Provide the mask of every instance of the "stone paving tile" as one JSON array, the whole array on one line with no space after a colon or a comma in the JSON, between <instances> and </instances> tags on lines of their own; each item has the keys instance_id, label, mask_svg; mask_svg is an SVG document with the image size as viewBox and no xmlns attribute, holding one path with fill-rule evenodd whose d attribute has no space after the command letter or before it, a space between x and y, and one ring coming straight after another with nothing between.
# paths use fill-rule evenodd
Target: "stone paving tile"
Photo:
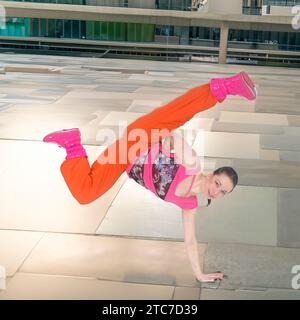
<instances>
[{"instance_id":1,"label":"stone paving tile","mask_svg":"<svg viewBox=\"0 0 300 320\"><path fill-rule=\"evenodd\" d=\"M7 103L0 103L0 112L4 112L2 111L9 109L11 106L11 104Z\"/></svg>"},{"instance_id":2,"label":"stone paving tile","mask_svg":"<svg viewBox=\"0 0 300 320\"><path fill-rule=\"evenodd\" d=\"M174 77L175 73L174 72L170 72L156 71L157 72L153 71L148 71L150 72L145 73L151 76L155 76L168 77Z\"/></svg>"},{"instance_id":3,"label":"stone paving tile","mask_svg":"<svg viewBox=\"0 0 300 320\"><path fill-rule=\"evenodd\" d=\"M130 93L135 92L138 88L138 86L125 85L119 86L121 85L103 85L103 84L98 86L94 89L97 91L110 92L125 92Z\"/></svg>"},{"instance_id":4,"label":"stone paving tile","mask_svg":"<svg viewBox=\"0 0 300 320\"><path fill-rule=\"evenodd\" d=\"M18 113L11 113L11 108L5 112L0 112L0 135L2 139L34 140L32 141L41 140L44 135L50 132L59 130L65 128L83 127L83 126L91 121L96 116L85 114L87 115L79 115L73 114L72 117L69 113L64 114L57 112L41 112L29 113L24 110Z\"/></svg>"},{"instance_id":5,"label":"stone paving tile","mask_svg":"<svg viewBox=\"0 0 300 320\"><path fill-rule=\"evenodd\" d=\"M263 160L280 161L280 152L277 150L267 150L261 149L260 152L260 159Z\"/></svg>"},{"instance_id":6,"label":"stone paving tile","mask_svg":"<svg viewBox=\"0 0 300 320\"><path fill-rule=\"evenodd\" d=\"M185 93L186 90L183 88L177 88L163 87L163 86L158 89L152 86L143 86L141 87L140 87L134 92L139 93L147 93L145 94L151 93L155 95L159 92L169 93L178 95L178 96L184 93Z\"/></svg>"},{"instance_id":7,"label":"stone paving tile","mask_svg":"<svg viewBox=\"0 0 300 320\"><path fill-rule=\"evenodd\" d=\"M141 186L131 179L128 179L123 186L108 211L106 216L99 227L97 234L119 235L164 238L182 239L183 235L181 219L181 210L173 204L165 202ZM138 199L135 201L128 201L128 199Z\"/></svg>"},{"instance_id":8,"label":"stone paving tile","mask_svg":"<svg viewBox=\"0 0 300 320\"><path fill-rule=\"evenodd\" d=\"M300 116L291 115L287 115L288 121L289 126L294 126L292 127L298 126L299 128L300 124Z\"/></svg>"},{"instance_id":9,"label":"stone paving tile","mask_svg":"<svg viewBox=\"0 0 300 320\"><path fill-rule=\"evenodd\" d=\"M41 88L43 89L39 89L35 90L35 93L43 93L47 94L51 95L49 94L55 94L53 93L58 94L65 93L66 91L66 89L62 88Z\"/></svg>"},{"instance_id":10,"label":"stone paving tile","mask_svg":"<svg viewBox=\"0 0 300 320\"><path fill-rule=\"evenodd\" d=\"M107 116L109 112L107 111L100 111L98 110L94 112L91 112L91 114L94 118L85 125L85 128L88 128L94 126L101 126L101 121Z\"/></svg>"},{"instance_id":11,"label":"stone paving tile","mask_svg":"<svg viewBox=\"0 0 300 320\"><path fill-rule=\"evenodd\" d=\"M51 105L50 107L63 109L68 110L75 110L75 113L79 109L84 110L88 110L92 109L95 111L126 111L126 110L132 102L132 100L125 100L123 99L119 100L115 99L113 100L103 99L105 100L97 99L88 99L90 100L85 99L77 98L68 99L63 97L56 102Z\"/></svg>"},{"instance_id":12,"label":"stone paving tile","mask_svg":"<svg viewBox=\"0 0 300 320\"><path fill-rule=\"evenodd\" d=\"M6 72L13 72L32 73L60 73L60 72L59 68L49 66L45 67L46 66L40 66L36 65L33 67L28 67L28 65L20 65L20 64L17 66L9 65L5 65L4 70Z\"/></svg>"},{"instance_id":13,"label":"stone paving tile","mask_svg":"<svg viewBox=\"0 0 300 320\"><path fill-rule=\"evenodd\" d=\"M153 86L153 82L152 80L144 81L142 83L138 80L134 80L126 78L99 78L95 79L95 84L97 84L96 88L103 85L103 84L107 85L122 86L134 86L138 87L145 86Z\"/></svg>"},{"instance_id":14,"label":"stone paving tile","mask_svg":"<svg viewBox=\"0 0 300 320\"><path fill-rule=\"evenodd\" d=\"M127 126L138 118L144 115L143 113L123 112L119 112L113 111L109 113L101 120L100 125L118 126L120 122L121 123L126 125L124 126Z\"/></svg>"},{"instance_id":15,"label":"stone paving tile","mask_svg":"<svg viewBox=\"0 0 300 320\"><path fill-rule=\"evenodd\" d=\"M20 269L21 272L30 273L55 274L56 275L93 277L98 279L139 283L158 284L177 286L195 287L197 283L194 277L183 242L130 239L122 237L94 236L67 234L53 234L47 233L31 253ZM205 248L205 244L198 244L199 251L199 255L203 255Z\"/></svg>"},{"instance_id":16,"label":"stone paving tile","mask_svg":"<svg viewBox=\"0 0 300 320\"><path fill-rule=\"evenodd\" d=\"M152 81L156 80L162 82L168 82L164 85L167 85L167 83L174 83L178 82L178 79L171 79L170 77L166 77L165 79L159 75L153 76L155 75L145 74L133 74L135 75L130 75L128 79L131 80L137 80L141 81L142 84L144 82L142 81L147 81L152 80Z\"/></svg>"},{"instance_id":17,"label":"stone paving tile","mask_svg":"<svg viewBox=\"0 0 300 320\"><path fill-rule=\"evenodd\" d=\"M255 81L260 84L259 97L266 99L274 100L274 98L280 98L284 97L288 99L293 99L296 97L294 85L291 82L291 77L287 82L291 83L288 87L280 88L280 85L278 85L278 82L273 82L272 78L271 78L267 81L263 81L259 79ZM293 83L295 79L293 77Z\"/></svg>"},{"instance_id":18,"label":"stone paving tile","mask_svg":"<svg viewBox=\"0 0 300 320\"><path fill-rule=\"evenodd\" d=\"M274 102L276 101L274 101L267 103L268 102L262 103L257 103L256 112L262 112L278 114L290 114L298 115L300 114L299 103L283 103L280 101Z\"/></svg>"},{"instance_id":19,"label":"stone paving tile","mask_svg":"<svg viewBox=\"0 0 300 320\"><path fill-rule=\"evenodd\" d=\"M275 135L284 133L284 131L282 127L273 125L253 124L243 123L244 124L238 123L229 123L231 122L226 123L217 121L215 121L212 127L212 131L219 132L227 132L248 133L269 134Z\"/></svg>"},{"instance_id":20,"label":"stone paving tile","mask_svg":"<svg viewBox=\"0 0 300 320\"><path fill-rule=\"evenodd\" d=\"M206 207L200 208L198 212L197 229L197 237L200 242L220 242L243 243L262 245L271 245L275 246L277 242L277 190L273 188L252 187L244 186L237 186L234 191L223 199L213 200L210 207Z\"/></svg>"},{"instance_id":21,"label":"stone paving tile","mask_svg":"<svg viewBox=\"0 0 300 320\"><path fill-rule=\"evenodd\" d=\"M22 96L26 95L27 97L32 94L36 92L41 89L38 89L22 87L17 87L19 88L13 87L11 86L11 82L9 86L2 85L0 88L0 93L3 94L13 94L24 95Z\"/></svg>"},{"instance_id":22,"label":"stone paving tile","mask_svg":"<svg viewBox=\"0 0 300 320\"><path fill-rule=\"evenodd\" d=\"M219 290L211 289L206 289L202 288L201 291L200 300L300 300L300 290L287 290L273 289L260 291L250 290L227 290L217 289Z\"/></svg>"},{"instance_id":23,"label":"stone paving tile","mask_svg":"<svg viewBox=\"0 0 300 320\"><path fill-rule=\"evenodd\" d=\"M111 92L100 92L93 90L93 91L88 90L84 91L74 90L67 93L61 100L61 102L72 100L81 99L85 99L87 103L95 101L112 100L153 100L153 94L147 94L132 92L134 93L118 92L114 92L113 97ZM179 95L175 94L165 93L167 94L159 93L159 99L168 102L174 100Z\"/></svg>"},{"instance_id":24,"label":"stone paving tile","mask_svg":"<svg viewBox=\"0 0 300 320\"><path fill-rule=\"evenodd\" d=\"M277 245L283 247L300 247L300 236L299 232L300 224L299 205L300 191L299 189L279 189L278 192L278 241Z\"/></svg>"},{"instance_id":25,"label":"stone paving tile","mask_svg":"<svg viewBox=\"0 0 300 320\"><path fill-rule=\"evenodd\" d=\"M287 126L288 124L288 120L286 115L267 114L259 113L251 113L235 112L223 111L220 115L219 121L222 122L226 122L242 124L268 125Z\"/></svg>"},{"instance_id":26,"label":"stone paving tile","mask_svg":"<svg viewBox=\"0 0 300 320\"><path fill-rule=\"evenodd\" d=\"M211 118L217 120L219 119L220 113L222 111L218 110L218 106L215 107L202 112L195 115L194 118ZM213 127L214 127L216 123L215 121Z\"/></svg>"},{"instance_id":27,"label":"stone paving tile","mask_svg":"<svg viewBox=\"0 0 300 320\"><path fill-rule=\"evenodd\" d=\"M140 111L138 112L143 112L142 108L145 107L149 108L150 106L152 110L163 105L163 102L160 100L133 100L133 101L130 105L126 111L128 112L128 111L132 112L136 109Z\"/></svg>"},{"instance_id":28,"label":"stone paving tile","mask_svg":"<svg viewBox=\"0 0 300 320\"><path fill-rule=\"evenodd\" d=\"M4 267L7 277L12 276L15 274L31 251L35 246L41 239L44 233L40 232L19 231L11 230L6 230L0 229L0 265Z\"/></svg>"},{"instance_id":29,"label":"stone paving tile","mask_svg":"<svg viewBox=\"0 0 300 320\"><path fill-rule=\"evenodd\" d=\"M173 298L175 300L198 300L200 295L200 289L198 288L191 288L179 287L175 287L175 290Z\"/></svg>"},{"instance_id":30,"label":"stone paving tile","mask_svg":"<svg viewBox=\"0 0 300 320\"><path fill-rule=\"evenodd\" d=\"M72 112L76 113L78 109L80 112L86 109L86 114L88 114L89 110L93 110L90 112L101 111L112 111L125 112L128 107L131 104L132 100L111 100L113 101L105 100L96 100L76 99L71 99L67 101L60 101L63 99L59 99L56 103L52 104L53 108L69 111L74 111Z\"/></svg>"},{"instance_id":31,"label":"stone paving tile","mask_svg":"<svg viewBox=\"0 0 300 320\"><path fill-rule=\"evenodd\" d=\"M202 118L192 118L192 119L185 123L181 128L187 130L206 131L211 131L214 121L214 119Z\"/></svg>"},{"instance_id":32,"label":"stone paving tile","mask_svg":"<svg viewBox=\"0 0 300 320\"><path fill-rule=\"evenodd\" d=\"M280 160L287 161L296 162L300 162L300 152L294 151L279 151L279 154Z\"/></svg>"},{"instance_id":33,"label":"stone paving tile","mask_svg":"<svg viewBox=\"0 0 300 320\"><path fill-rule=\"evenodd\" d=\"M208 157L217 157L249 159L259 159L259 135L255 134L234 133L214 132L204 132L204 155ZM195 142L193 146L196 150L201 147Z\"/></svg>"},{"instance_id":34,"label":"stone paving tile","mask_svg":"<svg viewBox=\"0 0 300 320\"><path fill-rule=\"evenodd\" d=\"M1 171L0 190L1 194L0 211L0 228L27 230L62 232L87 233L94 233L98 227L112 201L115 197L124 182L125 175L121 176L115 185L105 194L94 202L84 206L80 205L73 197L65 183L60 171L60 166L65 157L65 151L53 144L47 144L38 142L18 141L12 141L0 140L0 147L3 155L0 159L1 168L5 169ZM96 160L97 157L104 148L100 147L86 146L90 163ZM13 170L5 168L14 168Z\"/></svg>"},{"instance_id":35,"label":"stone paving tile","mask_svg":"<svg viewBox=\"0 0 300 320\"><path fill-rule=\"evenodd\" d=\"M291 126L287 126L289 127L283 127L284 133L285 135L298 136L299 138L300 134L300 128L296 126L295 127Z\"/></svg>"},{"instance_id":36,"label":"stone paving tile","mask_svg":"<svg viewBox=\"0 0 300 320\"><path fill-rule=\"evenodd\" d=\"M296 265L299 265L300 257L300 249L249 245L244 244L222 243L209 243L205 252L204 261L204 272L208 273L217 270L223 271L229 278L223 280L220 287L222 289L244 289L265 288L271 288L292 289L292 281L295 276L292 272L292 268Z\"/></svg>"},{"instance_id":37,"label":"stone paving tile","mask_svg":"<svg viewBox=\"0 0 300 320\"><path fill-rule=\"evenodd\" d=\"M37 81L41 84L45 85L46 84L59 85L57 84L66 85L72 85L76 84L80 85L85 84L93 85L94 84L94 80L93 79L83 78L78 79L74 78L66 78L68 77L63 78L62 76L58 77L56 76L58 75L45 75L47 76L35 74L35 82ZM31 81L32 79L32 75L28 74L28 75L19 74L17 78L18 80L27 81ZM14 79L14 77L10 76L11 79Z\"/></svg>"},{"instance_id":38,"label":"stone paving tile","mask_svg":"<svg viewBox=\"0 0 300 320\"><path fill-rule=\"evenodd\" d=\"M137 284L122 282L106 281L85 277L66 276L39 274L23 273L19 271L11 280L8 284L6 290L0 291L0 300L88 300L171 300L174 288L173 286L157 285Z\"/></svg>"},{"instance_id":39,"label":"stone paving tile","mask_svg":"<svg viewBox=\"0 0 300 320\"><path fill-rule=\"evenodd\" d=\"M239 176L239 184L243 185L254 186L269 187L296 188L300 188L300 167L297 163L281 161L259 160L233 159L232 166L237 172Z\"/></svg>"},{"instance_id":40,"label":"stone paving tile","mask_svg":"<svg viewBox=\"0 0 300 320\"><path fill-rule=\"evenodd\" d=\"M275 135L277 136L271 135L261 135L260 138L260 144L261 148L268 149L274 149L286 151L300 151L300 145L299 136L295 135L285 134L283 135Z\"/></svg>"},{"instance_id":41,"label":"stone paving tile","mask_svg":"<svg viewBox=\"0 0 300 320\"><path fill-rule=\"evenodd\" d=\"M103 113L107 114L109 112L99 110L99 106L87 105L78 105L74 108L68 108L68 105L64 107L58 103L48 104L43 103L35 104L27 104L12 104L10 108L4 114L4 112L0 114L0 119L2 114L5 115L6 113L10 114L14 114L16 118L20 115L31 115L35 116L36 114L47 115L50 117L56 115L57 117L57 121L59 121L60 116L65 117L63 116L68 116L71 120L76 119L82 117L84 118L91 115L103 114Z\"/></svg>"},{"instance_id":42,"label":"stone paving tile","mask_svg":"<svg viewBox=\"0 0 300 320\"><path fill-rule=\"evenodd\" d=\"M249 101L241 97L235 96L229 96L222 103L218 103L212 108L222 111L229 112L233 111L234 112L244 113L246 114L255 112L256 101Z\"/></svg>"},{"instance_id":43,"label":"stone paving tile","mask_svg":"<svg viewBox=\"0 0 300 320\"><path fill-rule=\"evenodd\" d=\"M92 125L88 123L86 126L81 127L82 139L83 144L92 145L104 146L106 147L122 136L123 132L123 128L121 127L104 125L106 126L98 125ZM102 149L99 149L98 156L102 151Z\"/></svg>"},{"instance_id":44,"label":"stone paving tile","mask_svg":"<svg viewBox=\"0 0 300 320\"><path fill-rule=\"evenodd\" d=\"M269 188L251 187L237 186L234 192L222 200L214 200L209 208L204 207L198 208L198 213L196 221L196 229L198 241L203 242L217 241L271 245L276 245L277 239L277 189ZM108 211L97 232L98 234L119 235L138 237L163 237L177 239L183 239L183 232L181 218L181 210L174 205L163 201L141 186L137 185L131 178L123 186ZM137 201L128 202L128 199L140 199Z\"/></svg>"},{"instance_id":45,"label":"stone paving tile","mask_svg":"<svg viewBox=\"0 0 300 320\"><path fill-rule=\"evenodd\" d=\"M213 158L205 157L205 164L207 161L211 161L209 162L214 163L214 166L211 167L208 172L204 173L212 172L218 168L225 166L228 166L233 167L233 161L232 159L224 158Z\"/></svg>"},{"instance_id":46,"label":"stone paving tile","mask_svg":"<svg viewBox=\"0 0 300 320\"><path fill-rule=\"evenodd\" d=\"M126 111L129 112L139 113L143 113L144 114L149 113L154 110L157 106L155 103L155 106L144 105L137 103L138 104L134 105L131 104Z\"/></svg>"},{"instance_id":47,"label":"stone paving tile","mask_svg":"<svg viewBox=\"0 0 300 320\"><path fill-rule=\"evenodd\" d=\"M184 81L172 82L157 80L152 80L151 87L160 88L176 88L189 90L187 89L191 88L197 84L195 84L189 81ZM146 83L147 82L143 81L143 85L146 85ZM158 88L157 90L159 90Z\"/></svg>"}]
</instances>

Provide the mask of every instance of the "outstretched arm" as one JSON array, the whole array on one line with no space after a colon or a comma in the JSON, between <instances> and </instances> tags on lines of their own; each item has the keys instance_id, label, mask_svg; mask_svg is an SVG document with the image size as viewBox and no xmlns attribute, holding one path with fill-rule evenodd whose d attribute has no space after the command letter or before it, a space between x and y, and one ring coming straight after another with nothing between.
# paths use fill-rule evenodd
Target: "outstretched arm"
<instances>
[{"instance_id":1,"label":"outstretched arm","mask_svg":"<svg viewBox=\"0 0 300 320\"><path fill-rule=\"evenodd\" d=\"M198 245L195 232L195 216L198 209L193 209L191 210L182 210L182 214L184 233L184 240L187 251L188 256L193 270L197 280L203 282L212 282L217 279L223 279L223 273L218 273L204 274L199 260Z\"/></svg>"}]
</instances>

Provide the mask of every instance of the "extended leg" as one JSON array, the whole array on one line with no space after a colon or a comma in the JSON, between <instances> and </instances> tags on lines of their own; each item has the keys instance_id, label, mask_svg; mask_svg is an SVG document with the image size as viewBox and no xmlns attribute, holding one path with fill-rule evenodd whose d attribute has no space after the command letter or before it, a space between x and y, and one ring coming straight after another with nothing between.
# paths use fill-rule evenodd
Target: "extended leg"
<instances>
[{"instance_id":1,"label":"extended leg","mask_svg":"<svg viewBox=\"0 0 300 320\"><path fill-rule=\"evenodd\" d=\"M77 145L64 144L68 155L68 149L70 149L71 155L68 156L61 166L61 172L72 194L80 204L85 204L90 203L109 190L120 176L126 169L130 159L120 161L120 149L126 152L137 142L127 139L130 132L135 129L143 129L148 139L145 148L152 143L156 143L164 137L163 135L155 137L151 136L151 130L156 129L161 130L165 129L169 132L179 127L192 118L195 114L213 107L218 101L222 102L225 98L227 94L238 94L246 97L251 100L254 96L254 91L251 80L245 78L241 75L237 75L233 77L222 79L214 79L208 84L193 88L186 93L167 104L154 110L148 114L139 118L129 125L125 134L122 139L116 141L106 149L90 167L86 154L78 152L81 148ZM58 132L44 137L44 141L57 143L65 133ZM109 154L113 154L114 163L104 163ZM73 133L78 136L80 141L80 135L79 131ZM72 150L76 151L72 157Z\"/></svg>"}]
</instances>

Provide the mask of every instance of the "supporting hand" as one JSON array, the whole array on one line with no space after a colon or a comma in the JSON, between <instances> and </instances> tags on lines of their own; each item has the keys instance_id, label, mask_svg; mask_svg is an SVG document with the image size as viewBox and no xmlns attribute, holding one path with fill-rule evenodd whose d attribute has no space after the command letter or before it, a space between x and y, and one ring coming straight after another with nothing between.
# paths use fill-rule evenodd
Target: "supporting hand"
<instances>
[{"instance_id":1,"label":"supporting hand","mask_svg":"<svg viewBox=\"0 0 300 320\"><path fill-rule=\"evenodd\" d=\"M196 277L196 280L200 282L214 282L214 281L219 279L222 280L224 276L223 273L219 272L216 273L204 274L203 274L200 276Z\"/></svg>"}]
</instances>

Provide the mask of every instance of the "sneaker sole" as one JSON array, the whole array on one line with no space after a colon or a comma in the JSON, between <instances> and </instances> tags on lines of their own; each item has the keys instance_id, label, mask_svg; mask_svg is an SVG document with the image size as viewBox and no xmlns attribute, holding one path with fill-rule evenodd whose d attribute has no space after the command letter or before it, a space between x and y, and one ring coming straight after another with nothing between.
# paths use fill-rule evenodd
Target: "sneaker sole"
<instances>
[{"instance_id":1,"label":"sneaker sole","mask_svg":"<svg viewBox=\"0 0 300 320\"><path fill-rule=\"evenodd\" d=\"M252 100L256 99L257 93L256 87L255 86L253 82L250 78L246 72L242 72L240 73L243 80L244 85L245 83L245 88L247 89L250 94L250 100Z\"/></svg>"}]
</instances>

